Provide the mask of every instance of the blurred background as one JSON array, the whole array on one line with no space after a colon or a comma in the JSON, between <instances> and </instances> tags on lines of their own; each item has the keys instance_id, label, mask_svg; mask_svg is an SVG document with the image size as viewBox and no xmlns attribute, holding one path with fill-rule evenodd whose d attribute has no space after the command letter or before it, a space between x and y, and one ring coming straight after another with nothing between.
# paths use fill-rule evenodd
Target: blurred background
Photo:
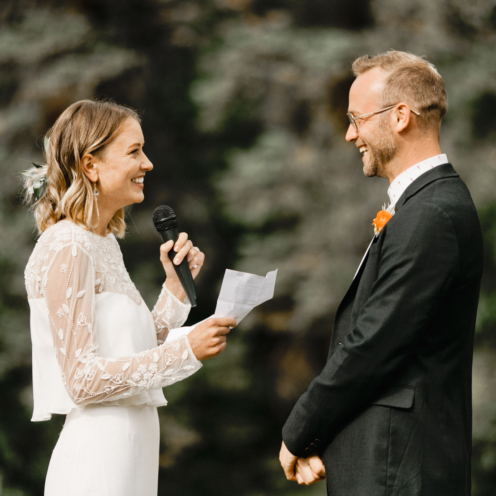
<instances>
[{"instance_id":1,"label":"blurred background","mask_svg":"<svg viewBox=\"0 0 496 496\"><path fill-rule=\"evenodd\" d=\"M146 200L128 212L128 234L122 244L126 266L147 303L152 307L164 278L157 251L161 242L153 227L150 214L158 204L169 204L176 210L181 226L207 255L207 263L196 285L200 303L188 320L190 324L212 314L225 267L261 274L279 268L275 299L260 307L233 332L225 354L206 363L200 374L164 390L170 406L160 409L162 432L159 494L194 496L326 495L324 483L304 489L286 481L278 464L280 430L294 402L325 363L334 313L372 236L371 220L387 199L387 181L363 177L359 152L344 140L351 62L358 56L395 48L423 55L436 64L446 83L450 108L441 130L441 146L471 190L485 233L486 265L478 318L474 364L473 495L496 495L496 51L496 0L490 0L157 0L0 0L0 496L41 496L49 458L64 420L56 415L50 422L30 423L32 404L29 314L22 273L37 237L32 214L21 205L19 172L42 160L43 135L68 105L83 98L109 98L134 107L142 114L147 153L156 168L146 179Z\"/></svg>"}]
</instances>

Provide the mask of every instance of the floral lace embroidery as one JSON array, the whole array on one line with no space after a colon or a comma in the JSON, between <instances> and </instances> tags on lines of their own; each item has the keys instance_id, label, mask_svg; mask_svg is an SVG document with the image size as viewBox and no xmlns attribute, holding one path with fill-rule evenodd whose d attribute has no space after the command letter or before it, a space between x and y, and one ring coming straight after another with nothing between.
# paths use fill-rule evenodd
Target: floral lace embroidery
<instances>
[{"instance_id":1,"label":"floral lace embroidery","mask_svg":"<svg viewBox=\"0 0 496 496\"><path fill-rule=\"evenodd\" d=\"M164 342L167 336L168 330L181 327L187 318L191 308L190 304L183 304L172 295L164 284L161 293L155 306L152 312L152 315L154 320L158 344L160 344Z\"/></svg>"},{"instance_id":2,"label":"floral lace embroidery","mask_svg":"<svg viewBox=\"0 0 496 496\"><path fill-rule=\"evenodd\" d=\"M100 238L69 222L64 221L48 229L41 237L26 268L26 285L29 297L41 297L45 300L52 329L56 356L61 368L63 382L75 403L83 404L130 396L152 388L161 388L188 377L202 366L192 352L186 337L122 358L100 358L94 338L94 297L96 292L112 289L127 295L140 305L142 300L125 270L118 244L113 236L107 244L106 238ZM179 302L164 286L154 311L155 323L158 336L163 341L171 325L181 326L187 316L190 307Z\"/></svg>"},{"instance_id":3,"label":"floral lace embroidery","mask_svg":"<svg viewBox=\"0 0 496 496\"><path fill-rule=\"evenodd\" d=\"M50 252L58 252L69 243L74 242L84 247L94 261L95 271L95 293L110 292L123 294L128 296L138 305L142 305L142 297L131 280L124 264L122 254L114 235L110 234L104 238L88 231L68 221L61 221L47 230L40 237L26 268L25 275L28 298L39 298L43 297L41 281L47 267L48 262L51 256Z\"/></svg>"}]
</instances>

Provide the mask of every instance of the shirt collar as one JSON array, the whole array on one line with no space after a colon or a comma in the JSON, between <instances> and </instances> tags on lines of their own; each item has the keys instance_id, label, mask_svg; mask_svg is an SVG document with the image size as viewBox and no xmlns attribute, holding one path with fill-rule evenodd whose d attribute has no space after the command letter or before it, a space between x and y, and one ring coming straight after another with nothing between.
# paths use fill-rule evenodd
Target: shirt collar
<instances>
[{"instance_id":1,"label":"shirt collar","mask_svg":"<svg viewBox=\"0 0 496 496\"><path fill-rule=\"evenodd\" d=\"M440 165L448 163L447 154L440 154L425 160L408 168L395 178L388 189L388 194L391 205L395 205L409 185L426 172Z\"/></svg>"}]
</instances>

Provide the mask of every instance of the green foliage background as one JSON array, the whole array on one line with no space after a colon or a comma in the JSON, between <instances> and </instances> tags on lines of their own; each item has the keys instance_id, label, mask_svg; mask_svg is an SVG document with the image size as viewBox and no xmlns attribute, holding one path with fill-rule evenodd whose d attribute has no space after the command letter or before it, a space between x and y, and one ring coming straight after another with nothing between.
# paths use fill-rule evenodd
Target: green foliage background
<instances>
[{"instance_id":1,"label":"green foliage background","mask_svg":"<svg viewBox=\"0 0 496 496\"><path fill-rule=\"evenodd\" d=\"M30 423L32 404L29 319L22 272L36 239L32 215L21 205L19 172L41 158L42 137L65 107L82 98L110 98L138 109L142 113L147 152L155 167L146 184L146 201L129 212L129 233L122 245L127 266L144 299L152 306L164 277L158 258L159 241L150 218L156 204L171 204L180 216L181 226L207 254L207 265L198 281L199 307L192 312L191 323L212 313L225 267L260 273L279 268L276 298L259 309L232 333L227 350L192 378L164 390L170 406L160 410L162 429L160 493L199 496L325 495L323 483L304 489L285 481L277 461L281 426L295 401L324 363L334 312L371 237L371 217L387 199L387 182L363 177L358 152L344 140L351 61L365 53L373 54L392 48L422 54L437 65L447 84L450 108L442 129L441 147L471 189L485 232L486 264L478 322L474 366L474 422L473 495L487 496L496 494L496 146L496 2L492 0L409 0L309 0L3 0L0 4L0 416L0 495L41 496L49 457L63 423L62 417L38 424Z\"/></svg>"}]
</instances>

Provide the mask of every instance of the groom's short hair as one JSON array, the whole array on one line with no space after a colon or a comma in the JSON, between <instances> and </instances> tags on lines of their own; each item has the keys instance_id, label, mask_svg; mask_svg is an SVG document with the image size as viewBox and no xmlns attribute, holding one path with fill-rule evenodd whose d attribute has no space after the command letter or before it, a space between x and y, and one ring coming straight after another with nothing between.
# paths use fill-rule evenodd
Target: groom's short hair
<instances>
[{"instance_id":1,"label":"groom's short hair","mask_svg":"<svg viewBox=\"0 0 496 496\"><path fill-rule=\"evenodd\" d=\"M389 73L382 96L381 106L384 107L404 101L411 106L411 108L420 112L419 128L424 131L439 127L442 119L446 113L448 107L447 96L444 81L433 64L416 55L400 51L391 50L373 57L366 55L355 60L352 66L353 72L356 77L374 68L378 67Z\"/></svg>"}]
</instances>

